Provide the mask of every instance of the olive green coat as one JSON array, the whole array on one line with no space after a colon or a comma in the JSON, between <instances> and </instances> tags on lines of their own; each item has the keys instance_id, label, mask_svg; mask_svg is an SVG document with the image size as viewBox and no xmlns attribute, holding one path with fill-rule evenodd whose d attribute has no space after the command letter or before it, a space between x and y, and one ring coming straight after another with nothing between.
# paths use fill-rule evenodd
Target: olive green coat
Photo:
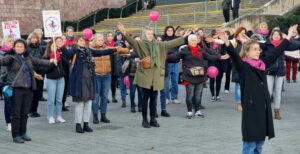
<instances>
[{"instance_id":1,"label":"olive green coat","mask_svg":"<svg viewBox=\"0 0 300 154\"><path fill-rule=\"evenodd\" d=\"M150 44L156 44L158 45L152 47L156 47L155 52L156 50L156 65L152 65L151 68L145 69L141 67L141 65L138 66L135 76L134 83L135 84L143 88L150 89L153 87L153 90L160 90L164 88L165 62L167 54L167 52L171 50L170 49L184 44L184 40L183 36L178 38L170 41L162 42L158 42L154 39ZM125 39L133 48L137 53L141 60L142 59L148 56L152 57L152 54L149 46L149 41L145 40L137 41L130 37L131 36L125 35ZM151 59L151 63L155 60Z\"/></svg>"}]
</instances>

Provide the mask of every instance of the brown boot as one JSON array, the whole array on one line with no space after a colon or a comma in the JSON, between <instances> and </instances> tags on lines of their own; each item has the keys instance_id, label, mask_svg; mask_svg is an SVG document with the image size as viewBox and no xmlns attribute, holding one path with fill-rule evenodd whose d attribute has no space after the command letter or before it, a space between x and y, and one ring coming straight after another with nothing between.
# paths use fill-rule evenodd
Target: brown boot
<instances>
[{"instance_id":1,"label":"brown boot","mask_svg":"<svg viewBox=\"0 0 300 154\"><path fill-rule=\"evenodd\" d=\"M280 109L274 109L275 115L275 119L277 120L281 120L282 119L280 115Z\"/></svg>"}]
</instances>

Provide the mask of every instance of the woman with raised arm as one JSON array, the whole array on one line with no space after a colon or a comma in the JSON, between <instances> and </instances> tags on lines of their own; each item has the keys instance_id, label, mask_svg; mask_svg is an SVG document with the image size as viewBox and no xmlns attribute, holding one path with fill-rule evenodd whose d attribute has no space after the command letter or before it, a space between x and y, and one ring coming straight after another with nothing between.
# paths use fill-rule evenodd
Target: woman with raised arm
<instances>
[{"instance_id":1,"label":"woman with raised arm","mask_svg":"<svg viewBox=\"0 0 300 154\"><path fill-rule=\"evenodd\" d=\"M164 87L165 63L167 53L170 49L175 47L184 44L184 37L188 36L191 33L190 30L185 33L183 37L180 37L171 41L162 42L158 42L154 39L153 30L148 28L145 29L143 33L144 37L141 41L137 41L127 35L123 24L119 22L117 26L120 31L125 35L125 39L133 48L137 53L141 60L141 64L139 66L135 75L134 83L143 88L143 98L142 111L143 119L142 126L145 128L150 128L150 126L156 127L160 126L156 120L155 116L156 112L156 105L158 90L162 90ZM147 114L148 106L148 102L150 98L150 124L148 121Z\"/></svg>"},{"instance_id":2,"label":"woman with raised arm","mask_svg":"<svg viewBox=\"0 0 300 154\"><path fill-rule=\"evenodd\" d=\"M231 57L234 63L236 63L236 69L239 75L240 84L241 88L241 101L243 110L242 113L242 123L243 149L242 154L262 153L262 147L264 143L266 136L270 139L275 137L272 114L270 93L269 95L267 81L266 70L281 54L288 47L291 36L291 31L297 28L297 25L290 27L288 37L283 40L281 44L275 48L274 54L265 57L261 59L260 58L261 51L260 46L256 41L250 40L248 41L244 38L239 39L243 42L243 48L240 54L236 53L233 46L225 35L223 31L217 28L217 32L219 36L225 43L226 47L228 47L228 53Z\"/></svg>"}]
</instances>

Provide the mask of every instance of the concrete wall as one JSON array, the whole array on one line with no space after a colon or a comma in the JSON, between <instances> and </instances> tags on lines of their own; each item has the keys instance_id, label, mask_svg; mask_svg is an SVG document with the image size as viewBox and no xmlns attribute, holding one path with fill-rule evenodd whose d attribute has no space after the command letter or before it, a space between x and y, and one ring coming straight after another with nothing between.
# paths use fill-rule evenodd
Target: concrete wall
<instances>
[{"instance_id":1,"label":"concrete wall","mask_svg":"<svg viewBox=\"0 0 300 154\"><path fill-rule=\"evenodd\" d=\"M34 28L42 27L42 13L41 15L42 10L61 10L61 16L62 20L77 20L95 10L102 8L120 8L126 4L126 0L0 0L0 22L10 20L19 20L20 22L21 33L26 34L30 33ZM1 29L0 36L2 36L2 31Z\"/></svg>"}]
</instances>

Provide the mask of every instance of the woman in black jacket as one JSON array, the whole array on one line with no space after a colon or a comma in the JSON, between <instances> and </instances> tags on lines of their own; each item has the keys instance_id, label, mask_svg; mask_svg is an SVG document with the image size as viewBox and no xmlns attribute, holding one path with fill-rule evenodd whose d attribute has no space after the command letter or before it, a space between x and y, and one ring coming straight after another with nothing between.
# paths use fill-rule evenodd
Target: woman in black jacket
<instances>
[{"instance_id":1,"label":"woman in black jacket","mask_svg":"<svg viewBox=\"0 0 300 154\"><path fill-rule=\"evenodd\" d=\"M36 58L30 55L26 50L26 43L23 39L19 39L14 42L15 53L14 55L0 56L0 65L8 66L8 76L7 78L8 82L13 89L12 104L12 135L14 143L24 143L24 141L31 141L31 138L27 136L26 131L27 133L27 123L28 115L32 101L33 97L33 90L36 90L36 82L34 78L34 66L42 66L49 67L53 66L52 62L56 64L56 60L52 59L50 60L44 60Z\"/></svg>"},{"instance_id":2,"label":"woman in black jacket","mask_svg":"<svg viewBox=\"0 0 300 154\"><path fill-rule=\"evenodd\" d=\"M236 71L238 71L241 88L241 99L243 109L242 118L243 154L254 153L261 153L262 149L266 136L270 139L275 136L272 115L270 95L268 91L266 72L266 68L268 68L281 54L288 47L289 41L288 41L291 37L290 31L291 31L297 28L297 26L292 26L289 31L289 35L287 36L287 40L283 40L283 41L279 46L275 48L274 54L265 57L260 59L261 50L259 44L255 41L248 41L243 38L241 42L247 42L243 44L243 49L240 55L236 53L234 48L222 30L218 29L217 32L219 36L225 43L228 48L229 46L228 53L232 59L235 64Z\"/></svg>"},{"instance_id":3,"label":"woman in black jacket","mask_svg":"<svg viewBox=\"0 0 300 154\"><path fill-rule=\"evenodd\" d=\"M211 55L207 53L207 51L200 48L197 46L198 39L196 35L193 34L188 37L188 46L185 47L180 50L180 52L168 56L169 59L182 59L183 64L183 73L182 77L184 81L183 80L183 85L187 86L186 87L186 98L187 110L188 110L187 114L187 118L192 118L193 114L192 109L194 104L195 112L195 116L198 116L203 117L203 115L200 111L199 109L199 105L201 101L201 95L203 88L203 84L207 79L206 73L206 69L208 65L206 60L215 61L219 59L229 59L228 55L224 56L216 55Z\"/></svg>"},{"instance_id":4,"label":"woman in black jacket","mask_svg":"<svg viewBox=\"0 0 300 154\"><path fill-rule=\"evenodd\" d=\"M46 71L46 76L47 80L46 80L48 99L48 120L49 124L53 124L56 122L63 123L66 121L62 118L61 114L62 108L62 100L64 92L65 83L64 76L65 74L63 66L62 57L59 51L57 48L56 44L51 41L48 44L44 55L43 58L48 59L56 59L57 61L57 67L53 67L53 68ZM55 112L56 114L56 119L55 116Z\"/></svg>"},{"instance_id":5,"label":"woman in black jacket","mask_svg":"<svg viewBox=\"0 0 300 154\"><path fill-rule=\"evenodd\" d=\"M40 39L37 33L34 32L30 34L27 40L28 44L27 50L33 57L41 59L44 54L44 52L45 48L40 44ZM32 102L31 111L30 110L31 115L30 116L34 118L36 117L40 117L40 115L38 112L38 108L39 102L43 95L44 80L42 80L39 78L35 78L37 86L36 90L34 90L34 94ZM44 76L44 72L43 68L39 67L34 67L34 71L39 75Z\"/></svg>"}]
</instances>

